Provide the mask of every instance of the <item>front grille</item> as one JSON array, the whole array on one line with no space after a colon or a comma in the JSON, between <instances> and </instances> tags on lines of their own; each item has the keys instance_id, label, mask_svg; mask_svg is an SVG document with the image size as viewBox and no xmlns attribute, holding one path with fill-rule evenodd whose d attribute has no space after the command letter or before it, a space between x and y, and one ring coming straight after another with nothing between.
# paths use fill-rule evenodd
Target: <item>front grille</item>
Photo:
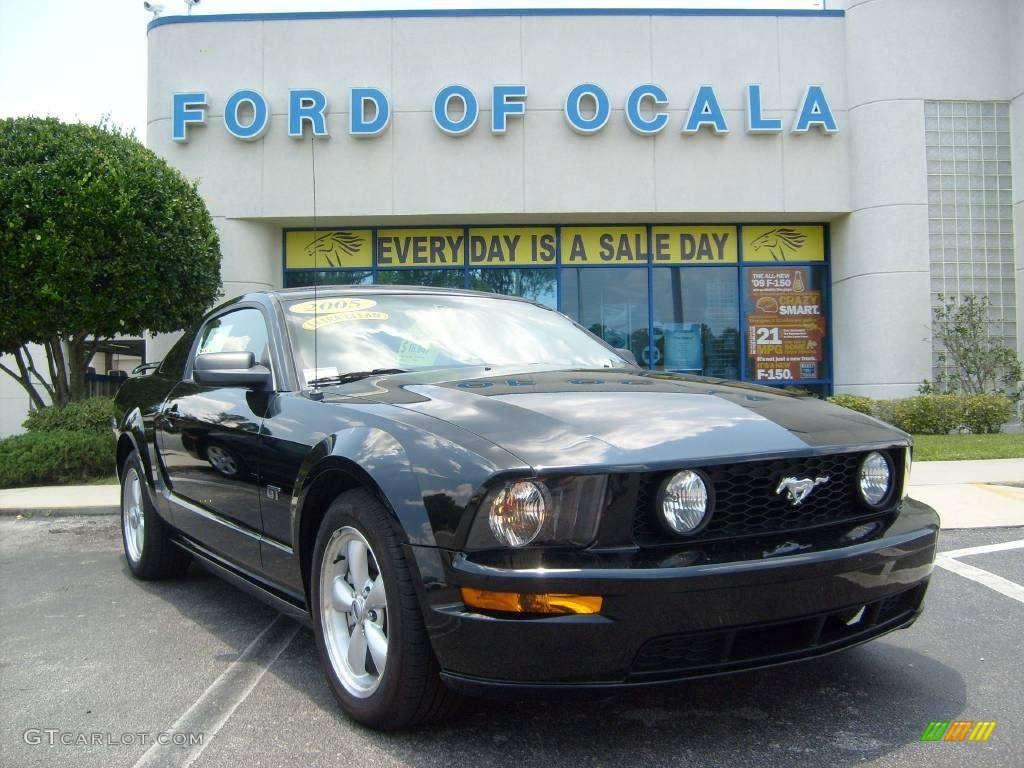
<instances>
[{"instance_id":1,"label":"front grille","mask_svg":"<svg viewBox=\"0 0 1024 768\"><path fill-rule=\"evenodd\" d=\"M871 603L789 621L722 631L664 636L650 640L641 647L632 664L631 676L636 679L658 676L680 676L706 674L712 671L743 668L828 652L878 636L909 621L919 609L927 584L920 584L910 589Z\"/></svg>"},{"instance_id":2,"label":"front grille","mask_svg":"<svg viewBox=\"0 0 1024 768\"><path fill-rule=\"evenodd\" d=\"M846 453L818 456L720 465L702 468L713 484L715 500L710 520L700 532L686 541L699 541L795 531L851 521L881 514L861 501L856 486L856 474L864 453ZM679 543L680 539L665 532L657 519L656 498L659 485L671 472L645 477L638 491L634 523L634 537L639 545ZM784 493L776 493L780 480L790 476L801 478L829 477L828 482L818 486L801 504L794 506ZM893 460L895 478L899 478L900 464Z\"/></svg>"}]
</instances>

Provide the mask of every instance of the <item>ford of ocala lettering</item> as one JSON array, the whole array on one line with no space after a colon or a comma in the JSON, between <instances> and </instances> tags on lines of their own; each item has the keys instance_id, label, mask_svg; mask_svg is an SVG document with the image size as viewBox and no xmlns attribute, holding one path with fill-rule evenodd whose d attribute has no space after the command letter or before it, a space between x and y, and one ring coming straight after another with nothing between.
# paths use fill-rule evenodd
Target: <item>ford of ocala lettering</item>
<instances>
[{"instance_id":1,"label":"ford of ocala lettering","mask_svg":"<svg viewBox=\"0 0 1024 768\"><path fill-rule=\"evenodd\" d=\"M346 713L376 728L401 728L446 716L464 694L537 689L599 689L664 683L815 657L912 625L919 614L935 556L938 522L935 511L906 497L910 437L871 418L819 401L756 386L640 369L625 350L615 350L558 312L523 299L444 289L361 286L251 293L218 307L177 343L154 373L129 380L118 393L116 423L124 548L131 572L142 580L180 576L193 560L311 626L328 683Z\"/></svg>"}]
</instances>

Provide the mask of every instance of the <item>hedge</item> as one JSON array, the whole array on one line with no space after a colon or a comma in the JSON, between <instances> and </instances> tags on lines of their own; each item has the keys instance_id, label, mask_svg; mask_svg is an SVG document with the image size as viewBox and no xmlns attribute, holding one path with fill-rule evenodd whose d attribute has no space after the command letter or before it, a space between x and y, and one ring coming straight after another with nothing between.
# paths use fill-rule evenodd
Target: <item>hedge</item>
<instances>
[{"instance_id":1,"label":"hedge","mask_svg":"<svg viewBox=\"0 0 1024 768\"><path fill-rule=\"evenodd\" d=\"M966 430L976 434L999 432L1002 425L1010 420L1014 411L1012 402L1004 396L995 394L974 395L922 395L904 399L875 401L865 397L849 395L837 395L829 399L832 403L871 415L910 433L942 435L957 430Z\"/></svg>"},{"instance_id":2,"label":"hedge","mask_svg":"<svg viewBox=\"0 0 1024 768\"><path fill-rule=\"evenodd\" d=\"M863 396L844 394L839 394L828 398L828 402L868 415L873 415L873 402L871 398Z\"/></svg>"},{"instance_id":3,"label":"hedge","mask_svg":"<svg viewBox=\"0 0 1024 768\"><path fill-rule=\"evenodd\" d=\"M981 394L964 398L962 420L964 426L974 433L998 433L1002 425L1012 418L1014 411L1013 403L1007 398L1001 395L993 394Z\"/></svg>"},{"instance_id":4,"label":"hedge","mask_svg":"<svg viewBox=\"0 0 1024 768\"><path fill-rule=\"evenodd\" d=\"M115 461L115 444L113 436L109 431L106 435L69 431L31 432L0 440L0 488L37 485L68 484L109 476L113 473Z\"/></svg>"},{"instance_id":5,"label":"hedge","mask_svg":"<svg viewBox=\"0 0 1024 768\"><path fill-rule=\"evenodd\" d=\"M114 399L109 397L97 397L70 403L63 407L52 406L30 412L22 425L30 433L54 432L84 432L107 435L111 434L111 420L114 414Z\"/></svg>"}]
</instances>

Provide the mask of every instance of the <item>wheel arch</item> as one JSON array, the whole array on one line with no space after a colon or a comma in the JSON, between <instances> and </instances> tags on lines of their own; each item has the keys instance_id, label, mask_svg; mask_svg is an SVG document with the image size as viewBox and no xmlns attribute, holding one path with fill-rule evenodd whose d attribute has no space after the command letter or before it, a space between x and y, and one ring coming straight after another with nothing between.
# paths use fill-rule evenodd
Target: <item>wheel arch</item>
<instances>
[{"instance_id":1,"label":"wheel arch","mask_svg":"<svg viewBox=\"0 0 1024 768\"><path fill-rule=\"evenodd\" d=\"M304 490L301 511L298 517L298 531L294 540L296 544L295 551L302 577L304 593L308 603L310 596L310 574L315 543L321 523L329 507L342 493L362 487L374 494L388 510L394 524L395 520L394 511L378 484L364 471L351 461L339 458L325 462L310 479L308 487ZM393 525L397 532L402 536L401 525Z\"/></svg>"},{"instance_id":2,"label":"wheel arch","mask_svg":"<svg viewBox=\"0 0 1024 768\"><path fill-rule=\"evenodd\" d=\"M151 490L154 485L154 477L151 456L146 447L145 430L140 410L135 408L125 416L118 429L119 433L116 446L116 465L115 469L119 480L122 480L122 473L125 461L133 450L137 452L142 463L146 481Z\"/></svg>"},{"instance_id":3,"label":"wheel arch","mask_svg":"<svg viewBox=\"0 0 1024 768\"><path fill-rule=\"evenodd\" d=\"M364 427L340 431L325 438L310 451L296 478L296 490L292 498L291 522L293 548L300 570L307 603L310 595L310 569L317 532L328 507L341 493L358 488L365 488L376 496L388 512L388 518L402 543L435 545L422 499L422 493L405 450L394 436L380 429Z\"/></svg>"}]
</instances>

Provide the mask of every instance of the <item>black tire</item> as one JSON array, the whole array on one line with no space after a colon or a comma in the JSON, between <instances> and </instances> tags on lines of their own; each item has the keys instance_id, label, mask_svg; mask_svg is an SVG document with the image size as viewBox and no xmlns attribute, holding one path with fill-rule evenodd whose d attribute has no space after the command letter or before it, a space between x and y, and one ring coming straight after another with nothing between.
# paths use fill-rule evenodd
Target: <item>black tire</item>
<instances>
[{"instance_id":1,"label":"black tire","mask_svg":"<svg viewBox=\"0 0 1024 768\"><path fill-rule=\"evenodd\" d=\"M431 647L409 565L406 561L400 540L391 524L387 510L375 495L363 488L342 493L328 508L317 535L310 574L311 608L316 642L324 672L333 693L344 711L356 721L380 730L397 730L452 717L458 708L462 698L442 682L439 667ZM369 545L378 576L382 577L386 596L387 660L374 691L370 695L356 696L348 689L336 669L328 651L321 607L322 586L321 575L325 554L332 536L354 528Z\"/></svg>"},{"instance_id":2,"label":"black tire","mask_svg":"<svg viewBox=\"0 0 1024 768\"><path fill-rule=\"evenodd\" d=\"M190 561L189 555L172 542L170 529L155 510L151 501L142 464L136 451L132 451L126 459L121 472L121 534L125 556L132 574L142 580L156 580L180 577L186 572ZM136 537L134 531L140 517L142 525L142 537ZM138 504L134 503L134 482L138 482ZM137 516L133 525L133 508L137 508Z\"/></svg>"}]
</instances>

